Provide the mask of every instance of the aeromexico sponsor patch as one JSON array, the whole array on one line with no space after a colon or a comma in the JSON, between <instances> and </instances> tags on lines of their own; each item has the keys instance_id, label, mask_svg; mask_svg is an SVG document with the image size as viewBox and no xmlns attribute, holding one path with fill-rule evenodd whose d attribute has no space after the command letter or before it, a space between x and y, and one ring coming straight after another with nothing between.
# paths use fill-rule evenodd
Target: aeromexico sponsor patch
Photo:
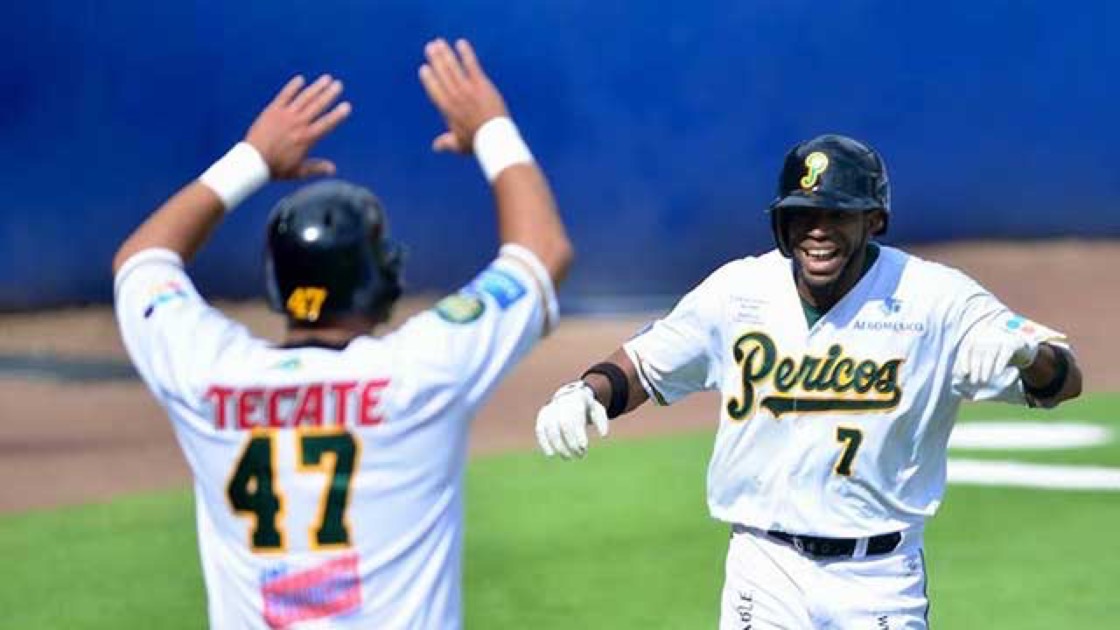
<instances>
[{"instance_id":1,"label":"aeromexico sponsor patch","mask_svg":"<svg viewBox=\"0 0 1120 630\"><path fill-rule=\"evenodd\" d=\"M852 322L852 328L862 331L922 334L927 330L925 322L918 320L907 320L904 316L904 301L891 297L886 297L879 304L878 309L869 309L863 313L865 316Z\"/></svg>"},{"instance_id":2,"label":"aeromexico sponsor patch","mask_svg":"<svg viewBox=\"0 0 1120 630\"><path fill-rule=\"evenodd\" d=\"M926 328L924 323L919 321L867 320L857 320L852 325L855 330L878 332L913 333L920 334L925 332Z\"/></svg>"},{"instance_id":3,"label":"aeromexico sponsor patch","mask_svg":"<svg viewBox=\"0 0 1120 630\"><path fill-rule=\"evenodd\" d=\"M898 380L902 358L892 359L881 363L870 359L860 359L848 356L840 344L832 344L824 356L804 355L798 358L779 355L775 342L763 332L749 332L739 337L733 344L733 357L740 371L742 388L741 395L730 397L725 406L731 419L739 420L751 414L757 404L777 417L787 413L886 411L897 407L902 394ZM756 401L756 387L771 378L775 392Z\"/></svg>"}]
</instances>

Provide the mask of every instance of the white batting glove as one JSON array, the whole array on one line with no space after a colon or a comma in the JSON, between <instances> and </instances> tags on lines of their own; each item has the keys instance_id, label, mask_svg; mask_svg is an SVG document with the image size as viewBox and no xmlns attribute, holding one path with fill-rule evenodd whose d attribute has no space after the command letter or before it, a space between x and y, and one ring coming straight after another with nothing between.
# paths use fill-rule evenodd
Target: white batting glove
<instances>
[{"instance_id":1,"label":"white batting glove","mask_svg":"<svg viewBox=\"0 0 1120 630\"><path fill-rule=\"evenodd\" d=\"M1002 328L992 326L975 333L982 335L967 346L964 355L957 360L960 372L965 381L971 385L978 386L990 383L1002 371L1009 366L1022 369L1031 365L1038 356L1040 341L1010 333Z\"/></svg>"},{"instance_id":2,"label":"white batting glove","mask_svg":"<svg viewBox=\"0 0 1120 630\"><path fill-rule=\"evenodd\" d=\"M609 431L609 422L605 408L596 400L590 387L581 380L565 384L555 393L550 401L539 411L536 422L536 435L540 446L545 455L550 457L558 453L563 459L581 458L586 454L588 447L587 424L594 424L601 437L606 437Z\"/></svg>"}]
</instances>

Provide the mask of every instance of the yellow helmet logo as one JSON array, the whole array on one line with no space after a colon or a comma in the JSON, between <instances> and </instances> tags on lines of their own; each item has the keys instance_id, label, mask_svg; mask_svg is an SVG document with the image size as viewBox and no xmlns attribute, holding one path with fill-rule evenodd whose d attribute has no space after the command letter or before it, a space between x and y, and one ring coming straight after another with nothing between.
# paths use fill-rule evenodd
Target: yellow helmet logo
<instances>
[{"instance_id":1,"label":"yellow helmet logo","mask_svg":"<svg viewBox=\"0 0 1120 630\"><path fill-rule=\"evenodd\" d=\"M320 287L298 287L291 294L286 304L289 314L295 319L303 321L315 322L319 319L321 308L327 297L327 289Z\"/></svg>"},{"instance_id":2,"label":"yellow helmet logo","mask_svg":"<svg viewBox=\"0 0 1120 630\"><path fill-rule=\"evenodd\" d=\"M810 189L818 183L820 176L829 167L829 158L825 153L819 152L813 152L808 155L805 160L805 165L807 170L806 175L800 179L800 184L803 189Z\"/></svg>"}]
</instances>

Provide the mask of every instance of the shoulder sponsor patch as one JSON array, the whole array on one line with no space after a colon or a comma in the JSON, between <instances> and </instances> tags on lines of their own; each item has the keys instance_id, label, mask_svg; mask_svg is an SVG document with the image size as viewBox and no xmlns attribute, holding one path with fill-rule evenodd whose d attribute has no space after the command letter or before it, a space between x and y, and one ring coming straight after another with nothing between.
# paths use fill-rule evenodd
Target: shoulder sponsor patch
<instances>
[{"instance_id":1,"label":"shoulder sponsor patch","mask_svg":"<svg viewBox=\"0 0 1120 630\"><path fill-rule=\"evenodd\" d=\"M522 298L527 292L526 287L513 275L503 270L491 267L481 273L470 286L471 290L477 293L484 293L493 297L501 309L505 309Z\"/></svg>"},{"instance_id":2,"label":"shoulder sponsor patch","mask_svg":"<svg viewBox=\"0 0 1120 630\"><path fill-rule=\"evenodd\" d=\"M157 307L168 303L187 298L188 294L181 284L176 280L169 280L153 285L149 290L150 299L143 312L143 317L148 318L152 315Z\"/></svg>"},{"instance_id":3,"label":"shoulder sponsor patch","mask_svg":"<svg viewBox=\"0 0 1120 630\"><path fill-rule=\"evenodd\" d=\"M1006 330L1025 339L1036 342L1055 341L1063 341L1067 338L1062 332L1054 330L1036 322L1030 320L1018 314L1014 314L1010 318L1006 320L1004 325Z\"/></svg>"},{"instance_id":4,"label":"shoulder sponsor patch","mask_svg":"<svg viewBox=\"0 0 1120 630\"><path fill-rule=\"evenodd\" d=\"M471 293L462 292L445 297L435 305L435 311L439 317L451 323L464 324L477 320L485 310L485 304L479 296Z\"/></svg>"}]
</instances>

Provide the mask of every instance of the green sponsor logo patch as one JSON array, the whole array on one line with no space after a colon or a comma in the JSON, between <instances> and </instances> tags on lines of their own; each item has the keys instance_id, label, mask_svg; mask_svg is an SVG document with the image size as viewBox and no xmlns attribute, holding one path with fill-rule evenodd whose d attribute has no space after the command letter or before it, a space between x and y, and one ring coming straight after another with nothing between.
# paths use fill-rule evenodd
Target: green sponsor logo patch
<instances>
[{"instance_id":1,"label":"green sponsor logo patch","mask_svg":"<svg viewBox=\"0 0 1120 630\"><path fill-rule=\"evenodd\" d=\"M436 304L435 311L443 320L457 324L465 324L476 320L484 313L485 306L483 302L478 296L460 293L446 297Z\"/></svg>"}]
</instances>

